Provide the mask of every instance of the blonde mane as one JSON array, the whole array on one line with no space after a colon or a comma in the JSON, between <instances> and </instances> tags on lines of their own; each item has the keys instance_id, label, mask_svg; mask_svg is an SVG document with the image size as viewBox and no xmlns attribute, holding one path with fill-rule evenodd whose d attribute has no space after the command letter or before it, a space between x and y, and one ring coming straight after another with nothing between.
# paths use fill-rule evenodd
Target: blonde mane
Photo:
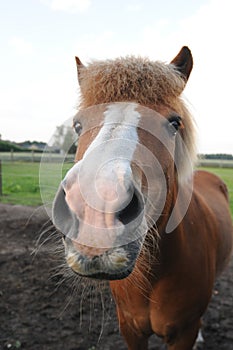
<instances>
[{"instance_id":1,"label":"blonde mane","mask_svg":"<svg viewBox=\"0 0 233 350\"><path fill-rule=\"evenodd\" d=\"M196 158L195 135L195 129L192 117L189 112L185 104L181 95L186 85L186 81L182 75L173 64L168 64L158 61L153 62L146 58L127 56L129 57L102 61L93 61L86 67L82 66L78 68L81 94L80 108L82 109L98 104L123 101L136 102L159 112L165 108L170 109L180 114L183 120L184 128L181 133L187 152L182 145L177 145L176 163L182 167L183 178L187 178L190 173L190 159L192 164Z\"/></svg>"}]
</instances>

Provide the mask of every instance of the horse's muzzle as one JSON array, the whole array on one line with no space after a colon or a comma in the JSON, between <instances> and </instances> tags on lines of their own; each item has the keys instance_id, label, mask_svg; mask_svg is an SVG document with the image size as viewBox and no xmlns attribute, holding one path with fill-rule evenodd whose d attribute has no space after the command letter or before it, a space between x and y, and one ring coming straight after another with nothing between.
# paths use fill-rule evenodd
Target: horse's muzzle
<instances>
[{"instance_id":1,"label":"horse's muzzle","mask_svg":"<svg viewBox=\"0 0 233 350\"><path fill-rule=\"evenodd\" d=\"M102 210L98 207L99 203L93 203L93 205L84 201L78 187L74 186L75 194L67 191L61 185L58 191L53 204L53 221L56 227L63 233L67 263L72 269L76 273L80 275L93 278L113 280L127 277L132 271L141 248L147 228L146 227L144 215L144 201L142 196L135 186L131 185L124 196L121 202L107 201L107 203L114 204L114 206L107 205L105 201L101 202Z\"/></svg>"}]
</instances>

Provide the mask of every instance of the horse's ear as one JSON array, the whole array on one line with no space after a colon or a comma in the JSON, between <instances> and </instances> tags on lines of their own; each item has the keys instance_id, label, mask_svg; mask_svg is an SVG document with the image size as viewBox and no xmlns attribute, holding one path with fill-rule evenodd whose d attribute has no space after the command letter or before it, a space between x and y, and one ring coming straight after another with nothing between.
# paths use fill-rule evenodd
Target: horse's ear
<instances>
[{"instance_id":1,"label":"horse's ear","mask_svg":"<svg viewBox=\"0 0 233 350\"><path fill-rule=\"evenodd\" d=\"M80 74L81 68L85 68L85 67L81 61L77 56L75 56L76 66L77 66L78 80L80 80Z\"/></svg>"},{"instance_id":2,"label":"horse's ear","mask_svg":"<svg viewBox=\"0 0 233 350\"><path fill-rule=\"evenodd\" d=\"M183 76L185 80L186 81L187 81L192 70L193 64L193 58L190 50L186 45L185 47L184 45L178 54L171 62L176 68Z\"/></svg>"}]
</instances>

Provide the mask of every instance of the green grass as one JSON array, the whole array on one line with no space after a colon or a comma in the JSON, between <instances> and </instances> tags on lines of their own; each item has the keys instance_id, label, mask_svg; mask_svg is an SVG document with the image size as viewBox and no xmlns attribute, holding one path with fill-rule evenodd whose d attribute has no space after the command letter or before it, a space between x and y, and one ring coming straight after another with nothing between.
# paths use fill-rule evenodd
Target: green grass
<instances>
[{"instance_id":1,"label":"green grass","mask_svg":"<svg viewBox=\"0 0 233 350\"><path fill-rule=\"evenodd\" d=\"M45 192L41 191L39 175L40 163L18 162L6 162L2 164L2 191L3 195L0 198L0 202L4 203L15 204L27 205L32 206L39 206L44 204L41 196L41 192L45 197ZM57 180L56 171L58 165L53 163L46 165L48 168L46 171L46 175L49 171L51 175L51 181L52 183L54 173L55 181L53 188L52 195L54 195L59 184L59 180ZM71 168L71 163L67 164L64 164L62 171L64 175L70 166ZM55 170L53 173L53 169ZM48 190L45 191L49 192Z\"/></svg>"},{"instance_id":2,"label":"green grass","mask_svg":"<svg viewBox=\"0 0 233 350\"><path fill-rule=\"evenodd\" d=\"M40 186L39 175L40 163L20 162L3 162L2 167L3 196L0 197L0 201L4 203L19 204L23 205L38 206L48 202L51 202L61 179L67 171L72 165L72 163L65 163L62 168L59 163L49 163L43 164L44 167L41 173L41 182L43 186ZM227 184L230 196L230 204L232 216L233 216L233 168L211 168L201 168L212 172L220 176L226 184ZM41 192L42 193L43 201L41 198ZM46 182L42 180L46 178Z\"/></svg>"},{"instance_id":3,"label":"green grass","mask_svg":"<svg viewBox=\"0 0 233 350\"><path fill-rule=\"evenodd\" d=\"M38 171L39 163L22 163L2 163L2 178L3 196L1 196L1 202L13 204L32 205L36 206L41 204L40 191L38 177Z\"/></svg>"}]
</instances>

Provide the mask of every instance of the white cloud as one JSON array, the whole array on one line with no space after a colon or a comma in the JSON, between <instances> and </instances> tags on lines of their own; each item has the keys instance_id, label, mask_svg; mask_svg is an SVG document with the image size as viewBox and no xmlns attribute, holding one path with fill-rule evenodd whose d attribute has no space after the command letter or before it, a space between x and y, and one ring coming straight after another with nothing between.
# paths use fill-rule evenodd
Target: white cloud
<instances>
[{"instance_id":1,"label":"white cloud","mask_svg":"<svg viewBox=\"0 0 233 350\"><path fill-rule=\"evenodd\" d=\"M75 13L84 12L88 10L91 5L91 0L45 0L45 3L50 6L51 9L55 11L62 11L74 14Z\"/></svg>"},{"instance_id":2,"label":"white cloud","mask_svg":"<svg viewBox=\"0 0 233 350\"><path fill-rule=\"evenodd\" d=\"M34 50L33 49L33 45L22 37L18 36L14 36L10 38L8 42L8 45L15 50L16 54L23 55L27 55L32 54Z\"/></svg>"}]
</instances>

